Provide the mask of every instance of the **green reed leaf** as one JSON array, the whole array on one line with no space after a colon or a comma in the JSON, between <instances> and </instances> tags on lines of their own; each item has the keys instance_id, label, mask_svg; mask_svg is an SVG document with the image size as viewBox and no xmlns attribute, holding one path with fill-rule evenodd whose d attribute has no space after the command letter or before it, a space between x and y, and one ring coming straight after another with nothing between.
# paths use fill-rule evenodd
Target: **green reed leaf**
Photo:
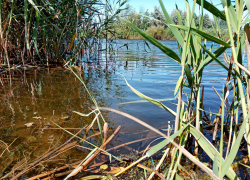
<instances>
[{"instance_id":1,"label":"green reed leaf","mask_svg":"<svg viewBox=\"0 0 250 180\"><path fill-rule=\"evenodd\" d=\"M128 24L128 25L142 36L151 43L157 47L170 57L177 62L180 63L181 61L178 55L171 49L166 46L162 43L157 40L151 36L134 25L130 22L126 20L123 21Z\"/></svg>"},{"instance_id":2,"label":"green reed leaf","mask_svg":"<svg viewBox=\"0 0 250 180\"><path fill-rule=\"evenodd\" d=\"M202 37L208 40L222 45L228 48L232 47L231 46L231 45L211 35L208 35L210 34L204 32L197 29L191 28L191 31L196 33L193 33L199 35Z\"/></svg>"},{"instance_id":3,"label":"green reed leaf","mask_svg":"<svg viewBox=\"0 0 250 180\"><path fill-rule=\"evenodd\" d=\"M125 79L127 85L129 86L132 91L140 97L160 107L171 113L172 115L176 116L176 113L171 109L167 107L163 104L162 103L147 96L146 96L135 89L129 84L125 78L124 76L124 80Z\"/></svg>"},{"instance_id":4,"label":"green reed leaf","mask_svg":"<svg viewBox=\"0 0 250 180\"><path fill-rule=\"evenodd\" d=\"M194 127L191 124L190 127L190 132L194 137L197 141L198 143L201 147L212 160L216 159L215 158L215 156L219 157L220 155L219 153L207 138L199 131ZM226 173L227 177L234 180L238 178L236 174L231 167L230 167ZM219 164L219 160L217 157L218 162ZM224 158L223 161L224 163Z\"/></svg>"},{"instance_id":5,"label":"green reed leaf","mask_svg":"<svg viewBox=\"0 0 250 180\"><path fill-rule=\"evenodd\" d=\"M218 177L219 175L218 163L218 159L217 154L215 154L213 162L213 173L217 175Z\"/></svg>"},{"instance_id":6,"label":"green reed leaf","mask_svg":"<svg viewBox=\"0 0 250 180\"><path fill-rule=\"evenodd\" d=\"M171 142L169 141L172 140L173 140L187 128L187 126L189 126L192 121L190 122L184 126L179 130L175 133L170 136L169 139L166 139L154 146L149 150L148 150L146 154L149 158L150 157L161 150L164 147Z\"/></svg>"},{"instance_id":7,"label":"green reed leaf","mask_svg":"<svg viewBox=\"0 0 250 180\"><path fill-rule=\"evenodd\" d=\"M228 7L229 13L229 17L231 20L231 24L235 32L238 32L238 28L237 27L238 21L234 8L231 3L230 3Z\"/></svg>"},{"instance_id":8,"label":"green reed leaf","mask_svg":"<svg viewBox=\"0 0 250 180\"><path fill-rule=\"evenodd\" d=\"M213 5L207 1L206 0L197 0L197 1L196 3L200 5L201 5L202 1L203 1L204 5L203 3L203 6L206 10L210 12L215 16L223 20L226 20L226 17L224 13L223 13Z\"/></svg>"},{"instance_id":9,"label":"green reed leaf","mask_svg":"<svg viewBox=\"0 0 250 180\"><path fill-rule=\"evenodd\" d=\"M175 178L175 180L183 180L183 178L179 175L176 173Z\"/></svg>"},{"instance_id":10,"label":"green reed leaf","mask_svg":"<svg viewBox=\"0 0 250 180\"><path fill-rule=\"evenodd\" d=\"M220 61L220 60L216 58L216 56L207 49L201 44L200 44L204 51L205 50L206 51L208 55L220 65L226 70L229 72L231 72L231 74L233 74L232 71L221 62Z\"/></svg>"},{"instance_id":11,"label":"green reed leaf","mask_svg":"<svg viewBox=\"0 0 250 180\"><path fill-rule=\"evenodd\" d=\"M191 87L193 83L193 78L191 73L190 68L188 64L185 64L185 70L186 76L188 80L189 84L189 87Z\"/></svg>"},{"instance_id":12,"label":"green reed leaf","mask_svg":"<svg viewBox=\"0 0 250 180\"><path fill-rule=\"evenodd\" d=\"M170 26L170 28L172 32L174 35L174 36L181 46L183 46L184 42L184 39L181 34L178 30L177 28L173 27ZM160 5L162 9L163 13L168 24L174 24L166 10L164 4L163 6L162 0L159 0Z\"/></svg>"},{"instance_id":13,"label":"green reed leaf","mask_svg":"<svg viewBox=\"0 0 250 180\"><path fill-rule=\"evenodd\" d=\"M208 40L222 45L228 48L232 47L231 46L231 45L213 36L209 34L194 28L190 28L192 34L194 34L202 37ZM170 26L173 26L183 30L188 31L189 27L185 26L177 25L170 24Z\"/></svg>"},{"instance_id":14,"label":"green reed leaf","mask_svg":"<svg viewBox=\"0 0 250 180\"><path fill-rule=\"evenodd\" d=\"M210 56L206 57L203 61L201 61L198 68L197 73L212 61L214 59ZM226 52L224 51L228 48L224 47L221 47L217 49L213 54L216 58L220 56L223 52Z\"/></svg>"},{"instance_id":15,"label":"green reed leaf","mask_svg":"<svg viewBox=\"0 0 250 180\"><path fill-rule=\"evenodd\" d=\"M248 10L248 11L250 15L250 1L249 0L245 0L246 6Z\"/></svg>"},{"instance_id":16,"label":"green reed leaf","mask_svg":"<svg viewBox=\"0 0 250 180\"><path fill-rule=\"evenodd\" d=\"M182 84L183 76L180 76L178 80L175 88L174 94L175 96L177 92L181 84Z\"/></svg>"},{"instance_id":17,"label":"green reed leaf","mask_svg":"<svg viewBox=\"0 0 250 180\"><path fill-rule=\"evenodd\" d=\"M247 116L244 120L242 124L236 140L230 152L222 166L222 177L223 177L231 166L231 165L233 162L239 149L240 144L245 131L245 128L248 122L248 121L250 114L249 112Z\"/></svg>"}]
</instances>

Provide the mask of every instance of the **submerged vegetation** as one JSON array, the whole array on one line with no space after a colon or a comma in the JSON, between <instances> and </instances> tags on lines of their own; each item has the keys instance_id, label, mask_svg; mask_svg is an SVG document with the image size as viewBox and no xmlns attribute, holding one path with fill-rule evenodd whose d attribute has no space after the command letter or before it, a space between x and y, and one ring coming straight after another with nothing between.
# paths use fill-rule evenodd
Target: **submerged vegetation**
<instances>
[{"instance_id":1,"label":"submerged vegetation","mask_svg":"<svg viewBox=\"0 0 250 180\"><path fill-rule=\"evenodd\" d=\"M188 171L182 161L184 157L186 161L191 162L203 172L214 179L240 179L232 166L242 143L246 147L248 154L243 165L248 167L250 150L250 113L250 29L249 25L250 1L246 0L237 0L233 2L229 0L220 0L224 9L222 12L206 0L194 0L193 7L189 6L188 0L183 0L186 6L186 13L181 12L177 9L171 14L176 14L178 19L172 18L165 8L162 0L159 1L163 14L159 21L163 21L162 26L157 23L147 27L147 23L137 24L128 20L122 20L126 25L155 46L180 65L181 72L174 91L177 96L177 103L176 110L171 109L162 103L139 92L125 80L129 88L140 97L162 108L175 117L174 132L171 136L169 127L168 134L147 124L141 120L126 113L111 108L98 106L98 102L88 88L85 81L81 77L81 69L70 65L83 57L86 50L93 52L93 48L101 38L105 38L113 32L115 26L112 22L115 16L119 14L125 2L118 1L119 6L114 12L108 10L109 6L97 1L56 1L52 2L24 0L23 4L16 1L0 1L1 7L0 27L2 64L6 64L10 67L16 60L25 64L29 62L49 64L53 61L65 62L67 67L83 85L87 93L95 106L87 114L76 111L71 112L83 117L88 117L92 121L87 125L80 128L78 132L74 134L63 128L53 120L54 113L49 120L53 125L73 136L64 143L29 163L25 160L22 166L14 166L10 172L4 174L4 178L18 179L29 171L50 160L73 147L80 147L90 151L82 160L76 161L34 176L30 179L64 177L64 179L74 178L91 179L115 179L135 165L143 169L146 180L155 177L162 179L182 179L193 178ZM110 111L130 119L142 125L161 136L164 140L151 147L144 150L136 159L122 167L107 167L114 161L124 164L124 159L115 156L106 149L107 144L112 140L119 131L121 126L114 130L112 134L108 136L109 127L101 111ZM221 96L218 92L221 103L214 121L208 118L209 112L205 111L204 105L202 81L206 67L213 62L218 63L228 74ZM178 53L163 44L155 38L161 39L166 32L177 40ZM92 160L103 155L108 157L108 162L97 163L90 166ZM213 128L213 142L205 136L204 132L208 126ZM147 167L147 163L140 164L147 159L152 159L159 154L160 158ZM214 15L213 25L204 13L204 8ZM211 167L207 166L201 159L204 154L209 157ZM81 172L91 172L99 174L82 177L77 176ZM217 48L206 45L208 40L221 45ZM195 9L196 5L200 6L201 11L199 16L195 15ZM88 139L94 136L100 137L95 144ZM214 26L214 34L208 33L206 28ZM245 59L247 60L248 68L243 67ZM219 59L220 55L224 55L224 63ZM105 11L100 10L98 6L104 7ZM94 167L98 167L99 171L93 171ZM224 36L228 37L227 41L222 40ZM188 94L188 99L184 98L184 94ZM166 160L168 156L172 157L170 161ZM225 142L226 136L228 136L227 145ZM215 148L215 144L219 144L219 148ZM85 137L79 137L80 132ZM244 56L243 50L247 50ZM124 35L128 36L124 30ZM230 105L226 108L226 103Z\"/></svg>"}]
</instances>

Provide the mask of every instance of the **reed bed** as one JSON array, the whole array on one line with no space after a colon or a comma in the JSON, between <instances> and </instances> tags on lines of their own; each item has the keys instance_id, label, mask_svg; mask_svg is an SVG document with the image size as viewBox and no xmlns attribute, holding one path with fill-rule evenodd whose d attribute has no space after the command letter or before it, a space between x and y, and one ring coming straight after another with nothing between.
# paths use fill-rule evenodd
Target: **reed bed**
<instances>
[{"instance_id":1,"label":"reed bed","mask_svg":"<svg viewBox=\"0 0 250 180\"><path fill-rule=\"evenodd\" d=\"M97 55L98 50L102 50L100 38L104 38L107 33L113 34L112 25L116 17L120 12L126 2L127 1L107 1L93 0L89 1L79 0L46 1L40 0L6 1L0 0L0 61L1 67L17 65L34 65L38 66L49 65L61 65L65 63L65 61L71 64L76 64L80 61L87 60L92 56Z\"/></svg>"},{"instance_id":2,"label":"reed bed","mask_svg":"<svg viewBox=\"0 0 250 180\"><path fill-rule=\"evenodd\" d=\"M181 68L181 75L176 83L176 87L174 91L177 96L177 103L176 110L172 110L162 103L147 96L141 93L131 86L125 78L125 80L129 88L140 97L162 108L175 117L175 123L174 134L166 133L147 124L141 120L126 113L113 109L105 107L99 107L97 102L87 87L85 83L75 71L69 65L68 67L75 75L83 85L91 98L95 106L87 115L80 112L74 112L81 116L88 116L93 113L94 117L89 125L80 129L78 133L74 134L54 123L55 126L72 135L70 139L62 145L29 164L11 179L17 179L29 170L46 161L58 155L69 148L79 146L79 141L92 147L81 146L91 152L84 159L64 166L46 173L35 176L29 179L43 178L47 179L64 176L65 179L74 178L78 178L79 172L90 171L95 167L99 168L98 175L80 176L83 179L115 179L125 173L126 174L134 165L144 170L144 179L160 178L161 179L181 179L194 178L185 167L185 163L181 162L184 158L198 167L199 171L206 173L208 177L215 179L240 179L232 166L236 162L236 156L240 148L241 143L245 143L248 153L244 162L239 161L246 166L249 162L250 145L249 126L249 115L250 102L249 81L250 69L244 66L245 57L242 52L245 48L247 53L246 58L249 66L250 60L250 43L249 17L250 1L237 0L233 2L229 0L220 0L225 11L220 11L210 2L203 0L194 0L193 7L190 7L188 1L184 0L186 6L187 14L184 24L179 16L179 25L174 24L164 6L162 0L158 0L166 20L166 26L168 26L176 39L179 50L178 54L129 21L124 20L127 24L144 38L161 50L174 61L180 64ZM116 171L110 171L112 175L107 175L106 166L101 166L106 163L104 162L89 166L90 162L101 154L109 157L109 164L115 161L123 162L124 160L111 154L106 148L107 144L111 141L118 132L120 127L115 130L111 136L107 137L108 125L103 116L101 111L110 111L121 115L146 127L160 136L163 140L155 145L147 149L135 160L123 167L116 167ZM209 117L209 113L205 112L204 103L204 91L202 84L203 72L207 65L214 61L219 64L228 74L222 93L217 95L221 102L213 122ZM215 30L218 36L213 36L203 31L203 12L204 8L214 15L215 23L221 19L227 21L229 41L224 42L221 38L221 31L219 23L216 23ZM92 130L94 125L98 128L98 134L100 137L100 141L97 145L93 144L88 141L88 133ZM198 28L194 22L194 10L197 5L200 6L201 12ZM154 159L156 154L161 154L160 159L151 166L147 166L141 163L149 159ZM214 140L210 141L204 134L205 129L209 127L213 127ZM211 162L211 167L207 166L202 160L202 153L208 156ZM211 41L221 46L217 48L207 46L207 41ZM184 101L184 88L189 91L188 102ZM225 62L222 62L218 57L224 54ZM79 137L78 134L84 130L84 138ZM229 133L229 139L225 145L226 133ZM227 54L226 49L231 49L231 54ZM171 160L167 163L167 156L171 156ZM216 139L218 132L220 132L220 137ZM244 28L244 35L240 32ZM229 101L230 106L225 107ZM219 144L218 149L214 144ZM240 119L240 113L244 115ZM6 174L8 178L12 174ZM187 173L184 177L182 172ZM221 90L215 89L216 92Z\"/></svg>"}]
</instances>

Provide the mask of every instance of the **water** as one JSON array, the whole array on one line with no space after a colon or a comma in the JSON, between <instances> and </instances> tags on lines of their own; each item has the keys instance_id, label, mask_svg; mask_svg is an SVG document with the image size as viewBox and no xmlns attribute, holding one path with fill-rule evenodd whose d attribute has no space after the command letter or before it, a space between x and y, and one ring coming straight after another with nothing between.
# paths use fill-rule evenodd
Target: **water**
<instances>
[{"instance_id":1,"label":"water","mask_svg":"<svg viewBox=\"0 0 250 180\"><path fill-rule=\"evenodd\" d=\"M70 136L60 129L46 129L49 128L57 128L50 120L65 128L80 128L90 123L94 116L86 117L82 117L71 112L76 111L83 113L89 113L93 104L84 87L74 75L68 70L60 68L55 69L41 69L23 72L15 72L11 86L8 79L3 79L0 91L1 96L0 99L1 106L0 111L0 128L1 140L11 146L11 152L5 152L0 163L0 169L5 168L7 162L16 162L20 161L27 156L33 159L40 156L48 150L53 148L55 144L63 144ZM166 128L168 120L174 126L174 117L169 113L155 105L148 102L144 101L139 97L127 86L123 76L126 78L129 84L142 93L152 98L160 100L168 107L175 111L177 102L174 93L175 86L181 72L181 68L179 64L175 62L155 47L151 45L151 50L147 48L143 40L118 40L114 45L116 52L113 56L108 55L107 63L104 54L100 57L98 63L84 63L81 75L97 102L99 106L113 108L130 114L157 128ZM205 89L204 98L204 102L205 110L217 113L220 105L219 98L212 88L212 85L220 94L226 81L227 73L215 62L207 66L204 71L202 85ZM104 117L114 130L118 125L122 126L119 136L108 145L110 147L141 138L153 136L147 129L128 119L119 115L108 112L103 112ZM83 152L75 149L62 158L64 163L74 159L82 159L84 156ZM138 143L130 146L130 148L124 148L120 149L119 153L129 153L132 149L140 151L147 146L150 141L146 143ZM175 41L161 41L177 53L179 53ZM91 142L97 142L100 138L92 138ZM1 152L5 149L4 142L1 145ZM78 129L69 129L71 132L76 133ZM31 123L32 127L27 127L27 123ZM128 43L128 48L123 45ZM223 62L223 56L219 57ZM183 90L188 93L187 89Z\"/></svg>"}]
</instances>

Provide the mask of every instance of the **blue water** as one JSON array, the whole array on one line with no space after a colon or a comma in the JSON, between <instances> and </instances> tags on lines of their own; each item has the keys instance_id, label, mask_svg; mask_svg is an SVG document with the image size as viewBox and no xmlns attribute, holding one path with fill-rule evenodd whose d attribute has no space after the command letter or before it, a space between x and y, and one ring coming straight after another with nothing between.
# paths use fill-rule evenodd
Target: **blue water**
<instances>
[{"instance_id":1,"label":"blue water","mask_svg":"<svg viewBox=\"0 0 250 180\"><path fill-rule=\"evenodd\" d=\"M123 76L126 78L129 84L142 93L154 99L170 99L162 101L163 104L175 111L177 102L175 98L174 91L177 81L181 73L181 66L153 45L150 45L150 50L146 45L144 40L116 40L114 44L115 53L112 55L108 55L107 62L105 58L105 54L99 59L102 70L106 70L110 73L111 83L111 87L102 93L106 93L106 97L111 99L110 103L110 107L117 109L130 114L157 128L166 126L167 121L171 121L172 126L174 123L174 117L169 113L157 106L148 102L134 102L136 101L143 100L133 92L126 84ZM204 69L202 81L202 88L204 85L204 106L206 111L214 113L217 113L220 105L220 101L218 96L212 88L213 86L222 97L222 91L226 81L227 73L218 63L212 62ZM114 124L122 124L128 133L140 130L144 128L132 121L117 115L111 113L110 118ZM164 44L179 54L176 41L160 41ZM122 87L122 96L116 95L116 91L117 85ZM227 66L224 61L224 57L222 54L218 59ZM184 92L188 94L190 90L188 88L184 88ZM187 97L183 94L183 100L187 102ZM208 42L207 46L209 49L212 43ZM217 44L213 44L213 48L219 47ZM87 74L89 69L88 67L86 72ZM108 64L106 69L105 63ZM127 43L127 47L123 45ZM230 54L230 50L226 53ZM212 120L214 116L211 115Z\"/></svg>"},{"instance_id":2,"label":"blue water","mask_svg":"<svg viewBox=\"0 0 250 180\"><path fill-rule=\"evenodd\" d=\"M75 76L68 70L61 68L55 69L44 69L32 71L23 71L20 76L17 71L13 73L12 85L8 81L4 81L0 90L0 102L3 106L0 110L1 138L5 143L10 144L17 138L11 147L15 148L21 146L28 152L32 151L31 147L40 146L39 151L35 151L38 158L49 149L52 144L58 141L59 145L63 143L71 136L60 130L46 129L46 127L53 128L57 128L51 121L51 120L65 128L78 128L90 124L94 116L86 117L81 117L71 111L76 111L87 114L91 112L91 108L94 105L83 86ZM163 104L175 111L177 101L174 92L177 80L181 74L181 66L151 44L149 49L143 40L116 40L113 44L114 52L107 54L107 58L104 50L92 58L86 59L81 70L81 76L100 107L109 107L129 114L136 117L154 127L159 129L166 128L169 120L173 129L175 119L171 114L159 107L149 102L145 101L135 94L127 85L124 79L124 76L130 85L145 95L155 99L163 100ZM215 116L210 116L208 112L217 113L220 105L220 100L212 87L214 87L222 97L222 91L226 81L227 73L222 67L215 62L211 62L203 71L202 87L204 87L204 106L208 116L213 120ZM155 136L154 133L150 132L146 128L131 120L111 112L103 111L103 116L109 124L109 127L113 129L120 125L122 126L117 137L110 142L107 148L142 138ZM141 151L153 140L149 140L142 143L135 144L119 149L119 153L130 153L133 149ZM173 50L178 54L178 49L175 41L160 41ZM69 156L82 156L82 151L75 151ZM92 143L99 142L99 137L90 139ZM25 123L35 123L30 128L26 127ZM80 129L70 129L71 133L76 133ZM184 87L184 92L188 95L190 90ZM15 153L17 159L20 159L21 153ZM219 56L220 61L224 63L224 56ZM183 100L187 103L187 97L183 93ZM4 159L10 158L6 152ZM4 162L0 162L0 167L4 167ZM29 137L34 141L30 142ZM212 43L207 43L208 47ZM127 43L127 47L123 45Z\"/></svg>"}]
</instances>

